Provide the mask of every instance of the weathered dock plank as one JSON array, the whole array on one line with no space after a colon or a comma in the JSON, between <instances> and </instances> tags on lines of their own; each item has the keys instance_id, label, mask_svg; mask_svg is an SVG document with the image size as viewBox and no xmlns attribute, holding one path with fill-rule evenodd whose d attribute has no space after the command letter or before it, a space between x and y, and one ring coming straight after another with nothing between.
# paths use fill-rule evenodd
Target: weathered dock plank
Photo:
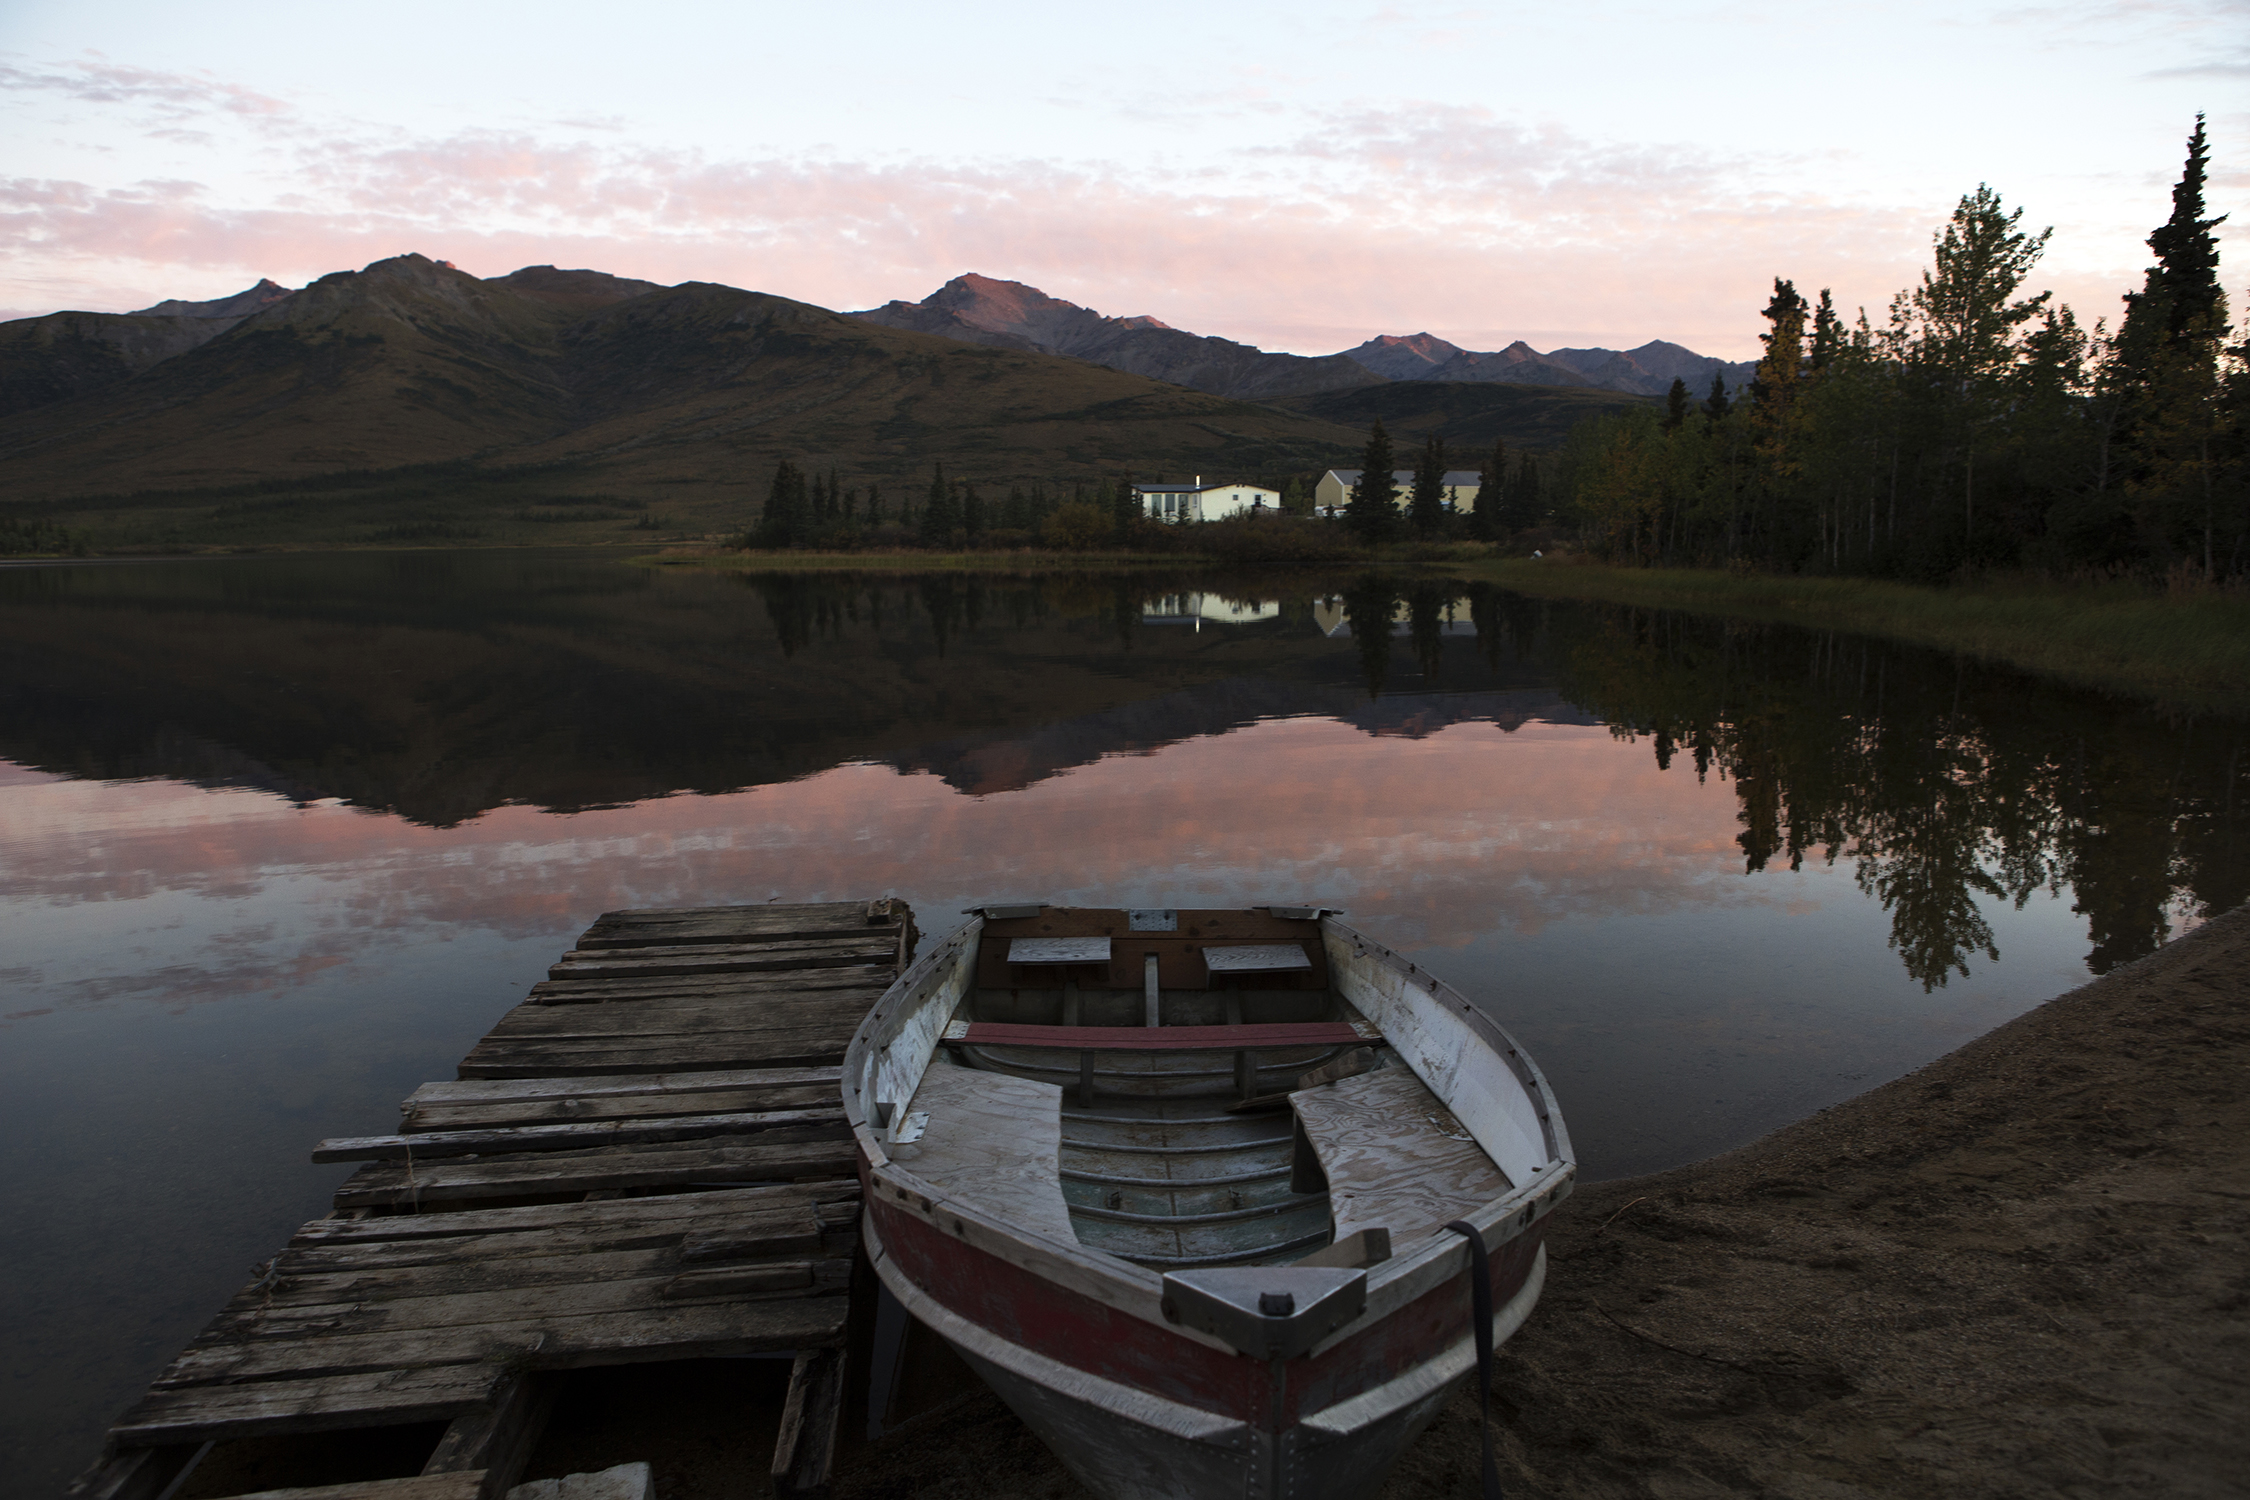
<instances>
[{"instance_id":1,"label":"weathered dock plank","mask_svg":"<svg viewBox=\"0 0 2250 1500\"><path fill-rule=\"evenodd\" d=\"M597 919L576 944L581 949L631 947L692 942L790 941L864 933L881 902L838 902L775 907L720 907L628 910L606 913ZM904 903L890 902L888 914L911 923Z\"/></svg>"},{"instance_id":2,"label":"weathered dock plank","mask_svg":"<svg viewBox=\"0 0 2250 1500\"><path fill-rule=\"evenodd\" d=\"M788 1066L840 1062L849 1042L850 1029L791 1032L729 1032L700 1037L629 1039L503 1039L479 1043L458 1068L464 1078L527 1078L593 1074L676 1072L692 1068L748 1067L767 1060Z\"/></svg>"},{"instance_id":3,"label":"weathered dock plank","mask_svg":"<svg viewBox=\"0 0 2250 1500\"><path fill-rule=\"evenodd\" d=\"M842 1125L845 1119L839 1106L813 1108L733 1112L636 1121L602 1121L429 1132L373 1137L332 1138L321 1142L311 1155L316 1164L373 1159L433 1159L498 1152L531 1152L578 1149L625 1144L668 1143L726 1135L752 1134L783 1126Z\"/></svg>"},{"instance_id":4,"label":"weathered dock plank","mask_svg":"<svg viewBox=\"0 0 2250 1500\"><path fill-rule=\"evenodd\" d=\"M291 1246L399 1243L460 1237L520 1237L528 1243L543 1235L561 1232L595 1234L680 1223L664 1232L687 1233L697 1223L715 1222L732 1215L757 1215L800 1202L816 1204L824 1213L858 1204L862 1188L856 1178L838 1177L711 1191L598 1202L456 1210L429 1216L332 1217L306 1223L289 1242Z\"/></svg>"},{"instance_id":5,"label":"weathered dock plank","mask_svg":"<svg viewBox=\"0 0 2250 1500\"><path fill-rule=\"evenodd\" d=\"M187 1350L167 1369L163 1389L465 1365L562 1370L641 1362L773 1353L834 1345L845 1336L849 1296L829 1287L821 1295L664 1304L617 1313L570 1316L554 1314L508 1322L316 1337L278 1338ZM380 1418L352 1425L389 1425L391 1418Z\"/></svg>"},{"instance_id":6,"label":"weathered dock plank","mask_svg":"<svg viewBox=\"0 0 2250 1500\"><path fill-rule=\"evenodd\" d=\"M571 950L549 968L549 979L593 979L716 975L784 970L890 967L898 949L895 935L880 940L834 939L814 943L666 945L622 949Z\"/></svg>"},{"instance_id":7,"label":"weathered dock plank","mask_svg":"<svg viewBox=\"0 0 2250 1500\"><path fill-rule=\"evenodd\" d=\"M254 1433L270 1435L446 1420L488 1402L503 1371L496 1363L462 1362L188 1388L158 1387L128 1411L112 1429L113 1442L143 1446L206 1441Z\"/></svg>"},{"instance_id":8,"label":"weathered dock plank","mask_svg":"<svg viewBox=\"0 0 2250 1500\"><path fill-rule=\"evenodd\" d=\"M784 1067L684 1072L668 1075L512 1080L451 1080L423 1083L402 1105L402 1114L428 1106L501 1104L540 1101L586 1101L588 1105L616 1098L694 1093L699 1091L768 1088L833 1087L840 1082L839 1066Z\"/></svg>"}]
</instances>

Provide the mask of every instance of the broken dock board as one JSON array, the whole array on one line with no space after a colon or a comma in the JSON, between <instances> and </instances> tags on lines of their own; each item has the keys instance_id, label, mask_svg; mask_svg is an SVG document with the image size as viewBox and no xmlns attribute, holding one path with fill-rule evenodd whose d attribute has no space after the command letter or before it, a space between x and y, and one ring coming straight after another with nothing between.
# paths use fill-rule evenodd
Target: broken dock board
<instances>
[{"instance_id":1,"label":"broken dock board","mask_svg":"<svg viewBox=\"0 0 2250 1500\"><path fill-rule=\"evenodd\" d=\"M606 912L464 1059L457 1079L426 1084L405 1101L396 1133L322 1141L316 1160L367 1162L335 1191L335 1215L305 1225L111 1428L104 1459L71 1489L76 1500L149 1500L189 1479L203 1445L360 1428L447 1424L422 1478L352 1486L411 1500L498 1500L527 1462L560 1371L639 1362L752 1354L797 1356L773 1471L780 1495L820 1493L832 1468L858 1230L856 1155L840 1109L838 1063L864 1013L913 954L912 912L889 901Z\"/></svg>"}]
</instances>

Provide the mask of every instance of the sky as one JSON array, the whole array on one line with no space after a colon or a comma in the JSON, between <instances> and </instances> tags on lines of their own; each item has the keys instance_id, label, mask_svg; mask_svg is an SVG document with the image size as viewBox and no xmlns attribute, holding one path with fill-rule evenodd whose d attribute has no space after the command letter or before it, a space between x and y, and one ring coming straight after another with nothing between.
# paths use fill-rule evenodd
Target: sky
<instances>
[{"instance_id":1,"label":"sky","mask_svg":"<svg viewBox=\"0 0 2250 1500\"><path fill-rule=\"evenodd\" d=\"M1987 182L2052 238L2035 278L2092 322L2139 280L2196 112L2210 115L2213 213L2250 208L2250 0L2132 0L2091 4L1435 3L1144 3L1101 8L1022 3L455 3L179 5L176 0L0 0L0 318L225 295L266 276L289 286L412 250L487 276L549 262L671 283L714 280L845 310L922 297L963 271L1024 281L1076 303L1295 353L1330 353L1377 334L1431 331L1469 348L1673 342L1733 359L1755 355L1759 314L1777 274L1875 316L1927 265L1930 238L1960 196ZM2238 304L2249 279L2221 261Z\"/></svg>"}]
</instances>

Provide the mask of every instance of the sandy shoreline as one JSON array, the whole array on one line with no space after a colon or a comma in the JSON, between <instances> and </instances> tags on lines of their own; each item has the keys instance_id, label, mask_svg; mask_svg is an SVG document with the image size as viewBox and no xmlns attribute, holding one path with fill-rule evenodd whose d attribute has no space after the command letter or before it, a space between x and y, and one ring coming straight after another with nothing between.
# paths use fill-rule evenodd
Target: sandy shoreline
<instances>
[{"instance_id":1,"label":"sandy shoreline","mask_svg":"<svg viewBox=\"0 0 2250 1500\"><path fill-rule=\"evenodd\" d=\"M2130 966L2053 1000L1916 1072L1718 1158L1654 1175L1584 1187L1555 1219L1544 1303L1500 1357L1493 1402L1507 1492L1519 1497L1751 1495L1826 1500L1863 1496L2250 1495L2250 1004L2250 907L2241 907ZM927 1430L844 1456L837 1497L1069 1497L1084 1493L996 1400L983 1394ZM1457 1397L1385 1486L1383 1500L1449 1500L1478 1494L1475 1398Z\"/></svg>"}]
</instances>

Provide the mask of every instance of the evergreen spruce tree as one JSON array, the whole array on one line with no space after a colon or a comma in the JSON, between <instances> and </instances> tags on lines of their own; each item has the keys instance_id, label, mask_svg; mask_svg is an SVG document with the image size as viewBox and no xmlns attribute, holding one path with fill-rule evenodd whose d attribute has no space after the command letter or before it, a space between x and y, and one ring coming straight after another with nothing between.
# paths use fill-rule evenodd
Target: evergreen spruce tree
<instances>
[{"instance_id":1,"label":"evergreen spruce tree","mask_svg":"<svg viewBox=\"0 0 2250 1500\"><path fill-rule=\"evenodd\" d=\"M1510 532L1519 532L1539 525L1546 517L1546 507L1541 492L1540 472L1532 455L1525 454L1518 457L1515 475L1509 484L1504 519Z\"/></svg>"},{"instance_id":2,"label":"evergreen spruce tree","mask_svg":"<svg viewBox=\"0 0 2250 1500\"><path fill-rule=\"evenodd\" d=\"M1816 373L1825 370L1845 347L1845 329L1834 308L1831 289L1822 288L1814 313L1809 356L1810 369Z\"/></svg>"},{"instance_id":3,"label":"evergreen spruce tree","mask_svg":"<svg viewBox=\"0 0 2250 1500\"><path fill-rule=\"evenodd\" d=\"M984 529L984 507L973 485L964 483L961 494L961 520L964 533L970 546L977 546Z\"/></svg>"},{"instance_id":4,"label":"evergreen spruce tree","mask_svg":"<svg viewBox=\"0 0 2250 1500\"><path fill-rule=\"evenodd\" d=\"M1506 517L1507 452L1505 438L1496 438L1492 451L1479 475L1479 491L1471 517L1471 533L1478 541L1492 542L1503 540Z\"/></svg>"},{"instance_id":5,"label":"evergreen spruce tree","mask_svg":"<svg viewBox=\"0 0 2250 1500\"><path fill-rule=\"evenodd\" d=\"M883 525L884 517L879 484L872 482L868 485L866 514L868 524L871 528Z\"/></svg>"},{"instance_id":6,"label":"evergreen spruce tree","mask_svg":"<svg viewBox=\"0 0 2250 1500\"><path fill-rule=\"evenodd\" d=\"M1396 533L1398 517L1394 496L1393 458L1390 439L1379 417L1374 423L1362 457L1361 472L1347 504L1345 519L1357 536L1371 548L1389 539Z\"/></svg>"},{"instance_id":7,"label":"evergreen spruce tree","mask_svg":"<svg viewBox=\"0 0 2250 1500\"><path fill-rule=\"evenodd\" d=\"M2218 272L2219 249L2213 231L2227 217L2203 218L2208 156L2204 116L2198 113L2188 144L2188 153L2182 175L2172 192L2173 211L2166 223L2151 233L2146 242L2157 255L2158 264L2150 269L2143 296L2157 303L2166 340L2177 344L2200 316L2208 323L2221 300Z\"/></svg>"},{"instance_id":8,"label":"evergreen spruce tree","mask_svg":"<svg viewBox=\"0 0 2250 1500\"><path fill-rule=\"evenodd\" d=\"M2115 361L2127 379L2123 431L2127 456L2125 483L2142 547L2159 566L2186 556L2199 561L2207 576L2216 576L2225 536L2228 572L2239 568L2245 530L2250 528L2250 497L2244 482L2245 450L2250 444L2240 403L2244 381L2221 375L2229 331L2227 302L2217 277L2218 246L2211 232L2225 218L2203 218L2207 159L2204 119L2198 114L2180 181L2173 188L2171 217L2146 240L2157 256L2140 293L2131 295Z\"/></svg>"},{"instance_id":9,"label":"evergreen spruce tree","mask_svg":"<svg viewBox=\"0 0 2250 1500\"><path fill-rule=\"evenodd\" d=\"M1445 491L1444 481L1446 457L1442 438L1434 431L1427 438L1416 466L1410 500L1410 520L1416 536L1426 539L1435 536L1443 526Z\"/></svg>"},{"instance_id":10,"label":"evergreen spruce tree","mask_svg":"<svg viewBox=\"0 0 2250 1500\"><path fill-rule=\"evenodd\" d=\"M757 533L758 545L776 548L799 546L805 541L809 528L808 502L805 476L791 461L784 459L777 464Z\"/></svg>"},{"instance_id":11,"label":"evergreen spruce tree","mask_svg":"<svg viewBox=\"0 0 2250 1500\"><path fill-rule=\"evenodd\" d=\"M1677 431L1683 426L1693 401L1683 378L1674 378L1667 395L1667 412L1663 425L1666 432Z\"/></svg>"},{"instance_id":12,"label":"evergreen spruce tree","mask_svg":"<svg viewBox=\"0 0 2250 1500\"><path fill-rule=\"evenodd\" d=\"M952 544L954 533L959 528L959 508L952 487L944 478L941 461L934 465L932 478L920 516L920 538L925 545L942 548Z\"/></svg>"},{"instance_id":13,"label":"evergreen spruce tree","mask_svg":"<svg viewBox=\"0 0 2250 1500\"><path fill-rule=\"evenodd\" d=\"M1702 406L1706 421L1706 432L1711 431L1728 416L1731 406L1723 373L1714 372L1710 390Z\"/></svg>"},{"instance_id":14,"label":"evergreen spruce tree","mask_svg":"<svg viewBox=\"0 0 2250 1500\"><path fill-rule=\"evenodd\" d=\"M1113 531L1121 538L1127 534L1132 524L1139 516L1140 508L1134 487L1134 481L1130 473L1117 478L1110 499L1110 511Z\"/></svg>"}]
</instances>

